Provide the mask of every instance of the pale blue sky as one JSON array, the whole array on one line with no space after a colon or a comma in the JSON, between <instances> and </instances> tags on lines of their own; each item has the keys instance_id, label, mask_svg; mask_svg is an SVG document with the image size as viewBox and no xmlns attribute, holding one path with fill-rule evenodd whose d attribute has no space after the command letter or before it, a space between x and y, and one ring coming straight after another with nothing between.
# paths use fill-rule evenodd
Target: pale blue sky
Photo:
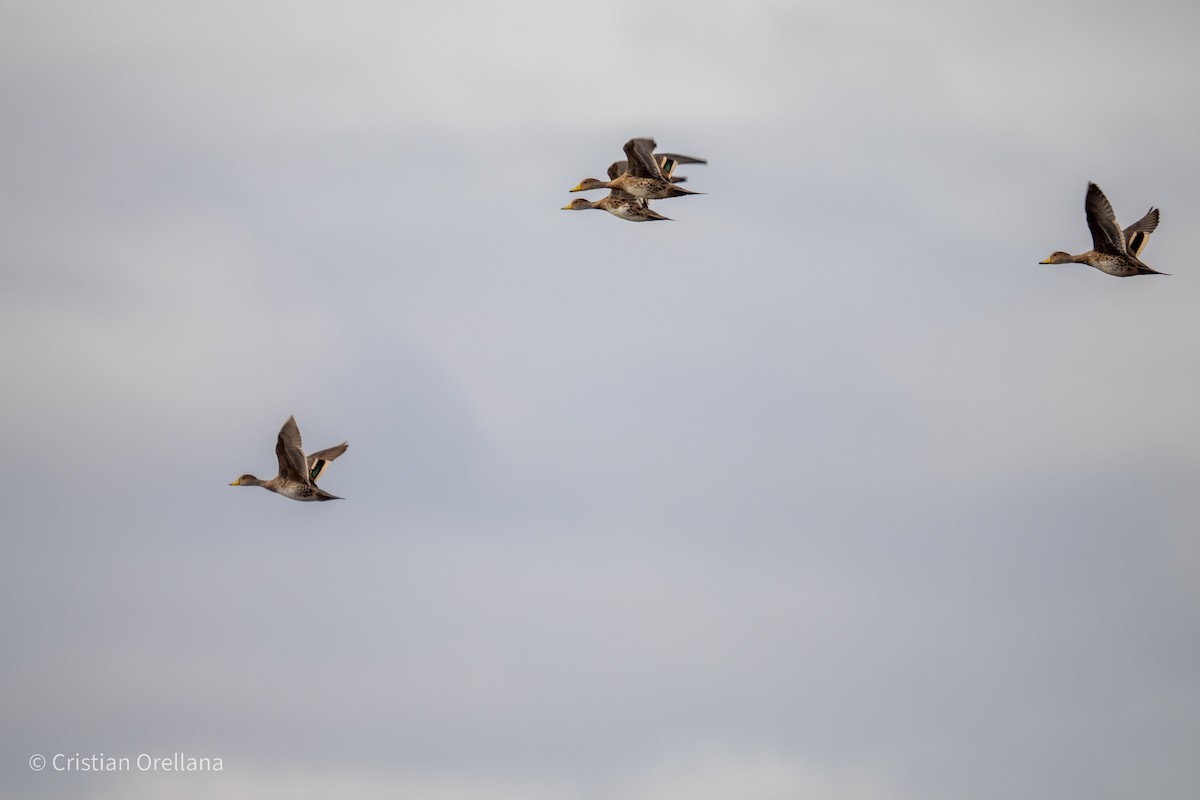
<instances>
[{"instance_id":1,"label":"pale blue sky","mask_svg":"<svg viewBox=\"0 0 1200 800\"><path fill-rule=\"evenodd\" d=\"M707 9L696 3L0 3L0 270L4 547L0 563L4 797L524 800L951 800L1191 798L1200 780L1200 493L1200 316L1200 264L1195 263L1200 11L1181 3L804 4L755 0ZM685 170L699 196L656 203L674 222L636 226L598 212L560 213L578 179L602 173L631 135L711 161ZM1116 280L1084 266L1038 266L1051 251L1088 249L1082 199L1089 179L1103 187L1125 225L1157 205L1163 220L1142 258L1172 276ZM345 502L305 505L227 483L244 472L272 475L274 434L291 413L311 450L351 441L321 483ZM25 765L31 753L182 753L222 757L221 774L38 774Z\"/></svg>"}]
</instances>

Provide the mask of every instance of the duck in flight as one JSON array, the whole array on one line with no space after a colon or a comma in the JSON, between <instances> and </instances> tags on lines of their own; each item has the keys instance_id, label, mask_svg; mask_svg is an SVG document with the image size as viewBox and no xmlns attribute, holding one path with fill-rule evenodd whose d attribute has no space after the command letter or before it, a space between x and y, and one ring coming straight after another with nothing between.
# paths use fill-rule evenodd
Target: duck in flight
<instances>
[{"instance_id":1,"label":"duck in flight","mask_svg":"<svg viewBox=\"0 0 1200 800\"><path fill-rule=\"evenodd\" d=\"M1141 261L1139 257L1159 221L1159 210L1153 207L1137 222L1122 230L1118 224L1112 206L1099 187L1094 183L1089 182L1085 200L1085 210L1087 222L1093 241L1093 249L1077 255L1057 250L1040 264L1084 263L1115 277L1126 277L1145 274L1166 274L1152 268Z\"/></svg>"},{"instance_id":2,"label":"duck in flight","mask_svg":"<svg viewBox=\"0 0 1200 800\"><path fill-rule=\"evenodd\" d=\"M280 430L277 438L276 451L279 472L276 477L263 481L247 473L232 482L230 486L260 486L268 490L297 501L321 501L341 499L317 487L316 482L328 464L345 452L348 447L346 442L307 456L303 452L300 434L294 417L289 417Z\"/></svg>"},{"instance_id":3,"label":"duck in flight","mask_svg":"<svg viewBox=\"0 0 1200 800\"><path fill-rule=\"evenodd\" d=\"M577 198L561 210L575 210L598 209L606 211L623 220L636 222L668 220L670 219L650 209L648 200L637 198L619 189L613 189L609 194L597 201L590 201L584 198Z\"/></svg>"},{"instance_id":4,"label":"duck in flight","mask_svg":"<svg viewBox=\"0 0 1200 800\"><path fill-rule=\"evenodd\" d=\"M676 184L683 181L683 177L673 177L673 171L676 165L682 163L708 163L702 159L670 153L655 154L656 144L652 138L633 138L623 145L627 160L613 163L608 170L609 181L587 178L569 191L576 192L603 188L622 191L636 198L647 200L698 194L702 193L684 189Z\"/></svg>"}]
</instances>

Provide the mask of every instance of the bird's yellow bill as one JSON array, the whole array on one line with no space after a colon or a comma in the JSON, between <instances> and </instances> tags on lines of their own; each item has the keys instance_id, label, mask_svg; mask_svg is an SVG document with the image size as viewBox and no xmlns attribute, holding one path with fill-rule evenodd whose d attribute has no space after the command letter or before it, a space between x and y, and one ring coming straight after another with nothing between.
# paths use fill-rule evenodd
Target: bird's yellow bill
<instances>
[{"instance_id":1,"label":"bird's yellow bill","mask_svg":"<svg viewBox=\"0 0 1200 800\"><path fill-rule=\"evenodd\" d=\"M232 486L240 486L240 479L236 479L236 480L230 483L229 485Z\"/></svg>"}]
</instances>

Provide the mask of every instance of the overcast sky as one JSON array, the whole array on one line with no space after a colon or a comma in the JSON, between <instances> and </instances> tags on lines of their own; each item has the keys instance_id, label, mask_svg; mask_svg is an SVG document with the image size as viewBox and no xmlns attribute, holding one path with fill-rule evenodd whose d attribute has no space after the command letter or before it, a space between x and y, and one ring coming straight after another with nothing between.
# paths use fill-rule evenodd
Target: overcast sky
<instances>
[{"instance_id":1,"label":"overcast sky","mask_svg":"<svg viewBox=\"0 0 1200 800\"><path fill-rule=\"evenodd\" d=\"M1200 783L1200 264L1192 254L1200 211L1200 9L1193 3L1026 2L666 2L208 2L0 2L0 350L3 552L0 562L0 794L11 798L301 800L954 800L1187 798ZM630 224L598 211L561 213L572 185L603 172L632 135L711 162L679 168L702 195L655 202L670 223ZM1142 259L1172 276L1115 279L1082 265L1039 266L1051 251L1090 248L1082 201L1089 179L1101 185L1125 225L1157 205L1163 218ZM351 442L321 483L345 502L306 504L227 484L242 473L273 476L275 432L293 413L309 450ZM209 774L32 772L31 754L166 755L221 757L224 770Z\"/></svg>"}]
</instances>

